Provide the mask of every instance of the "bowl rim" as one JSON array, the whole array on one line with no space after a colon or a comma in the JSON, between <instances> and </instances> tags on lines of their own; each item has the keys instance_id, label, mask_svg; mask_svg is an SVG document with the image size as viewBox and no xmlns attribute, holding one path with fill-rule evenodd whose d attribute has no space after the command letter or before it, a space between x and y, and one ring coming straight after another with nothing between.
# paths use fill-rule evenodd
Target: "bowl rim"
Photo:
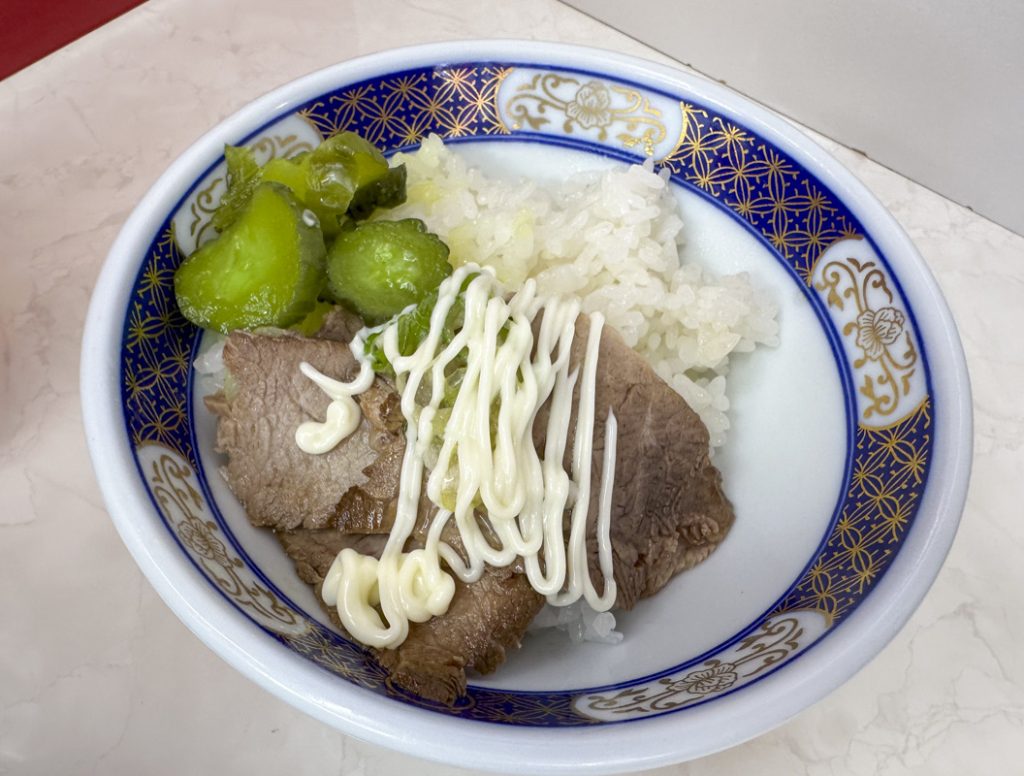
<instances>
[{"instance_id":1,"label":"bowl rim","mask_svg":"<svg viewBox=\"0 0 1024 776\"><path fill-rule=\"evenodd\" d=\"M928 266L894 218L854 175L809 137L767 109L725 87L673 67L606 50L566 44L500 39L437 43L393 49L345 61L298 78L247 104L200 137L167 168L131 213L110 250L93 292L83 337L80 381L84 427L92 461L110 516L129 551L164 602L213 651L259 685L312 716L361 739L427 759L486 770L549 773L611 773L660 766L714 753L769 731L838 687L881 651L915 611L934 580L952 544L966 499L972 456L972 405L966 363L955 322ZM495 725L436 714L388 699L344 681L326 682L324 671L266 636L202 583L158 521L138 518L153 511L123 430L119 366L124 307L110 302L127 299L138 267L138 258L186 187L221 154L224 143L236 141L266 120L343 84L415 67L502 60L615 73L615 77L667 90L683 88L724 115L732 116L787 152L830 188L866 228L883 255L899 264L898 278L907 301L918 313L918 333L928 348L936 430L930 476L916 517L890 567L863 602L828 636L787 669L686 714L691 735L679 737L675 715L597 727L547 729ZM459 747L448 745L457 735Z\"/></svg>"}]
</instances>

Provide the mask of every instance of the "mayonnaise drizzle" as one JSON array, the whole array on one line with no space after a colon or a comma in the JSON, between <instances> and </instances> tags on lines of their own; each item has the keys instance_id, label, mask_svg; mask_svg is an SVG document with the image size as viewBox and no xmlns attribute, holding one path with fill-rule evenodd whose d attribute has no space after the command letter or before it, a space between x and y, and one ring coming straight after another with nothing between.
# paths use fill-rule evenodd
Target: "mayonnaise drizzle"
<instances>
[{"instance_id":1,"label":"mayonnaise drizzle","mask_svg":"<svg viewBox=\"0 0 1024 776\"><path fill-rule=\"evenodd\" d=\"M320 387L332 400L327 409L325 422L309 421L299 425L295 433L296 444L303 451L312 454L320 454L328 452L357 429L361 419L360 407L353 397L364 392L373 384L374 372L368 362L362 361L358 376L351 382L347 383L340 382L324 375L306 362L300 363L300 371Z\"/></svg>"},{"instance_id":2,"label":"mayonnaise drizzle","mask_svg":"<svg viewBox=\"0 0 1024 776\"><path fill-rule=\"evenodd\" d=\"M322 594L326 604L336 606L344 626L362 643L376 647L395 647L407 638L409 622L421 622L445 612L454 593L454 580L441 566L442 559L456 576L469 583L479 578L487 565L508 566L521 557L529 583L555 605L568 605L583 597L594 610L608 611L616 598L609 533L616 444L616 417L608 412L598 504L598 555L603 582L600 595L590 578L585 530L590 503L596 375L603 316L592 313L584 362L570 373L569 358L580 308L578 300L539 296L533 279L507 302L492 270L466 264L441 284L427 335L414 354L403 357L398 348L398 328L394 323L358 334L352 350L367 369L362 342L373 331L394 369L407 428L395 522L379 561L348 548L339 554L325 579ZM324 453L358 425L359 415L351 413L352 395L369 387L363 371L353 383L336 383L304 364L302 370L344 408L321 424L311 424L302 449ZM464 350L467 355L465 371L442 437L435 441L435 418L447 388L445 369ZM417 523L419 498L424 486L429 499L438 507L423 548L407 552L403 549ZM464 285L464 325L442 349L441 335L448 313ZM576 382L580 387L570 473L563 465ZM533 426L544 403L549 405L543 458L533 444ZM466 558L441 539L442 530L454 517ZM565 541L562 515L571 508L569 540ZM497 407L496 435L491 434L493 406ZM487 515L484 524L475 511L481 504ZM535 337L532 322L543 314ZM427 475L425 459L436 459Z\"/></svg>"}]
</instances>

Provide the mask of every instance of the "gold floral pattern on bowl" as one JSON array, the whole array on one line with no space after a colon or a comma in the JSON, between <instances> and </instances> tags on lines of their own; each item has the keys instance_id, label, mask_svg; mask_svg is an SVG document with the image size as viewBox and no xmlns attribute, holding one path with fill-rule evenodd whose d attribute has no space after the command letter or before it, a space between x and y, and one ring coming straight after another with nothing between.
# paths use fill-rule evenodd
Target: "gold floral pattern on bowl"
<instances>
[{"instance_id":1,"label":"gold floral pattern on bowl","mask_svg":"<svg viewBox=\"0 0 1024 776\"><path fill-rule=\"evenodd\" d=\"M666 712L704 701L728 691L738 689L770 667L795 655L822 633L826 627L823 618L812 612L794 612L764 621L757 631L739 640L735 646L683 673L675 673L652 682L609 693L597 693L580 696L575 707L583 713L603 721L644 716Z\"/></svg>"},{"instance_id":2,"label":"gold floral pattern on bowl","mask_svg":"<svg viewBox=\"0 0 1024 776\"><path fill-rule=\"evenodd\" d=\"M860 422L874 428L887 426L906 418L923 401L927 391L924 374L919 368L919 347L903 302L894 291L890 276L875 254L873 248L861 240L848 240L836 245L823 255L812 276L813 288L821 294L843 338L856 384Z\"/></svg>"},{"instance_id":3,"label":"gold floral pattern on bowl","mask_svg":"<svg viewBox=\"0 0 1024 776\"><path fill-rule=\"evenodd\" d=\"M205 498L199 488L198 478L191 464L177 452L156 442L147 442L136 449L151 493L164 519L194 562L208 579L217 585L221 592L263 626L275 632L298 634L308 630L308 623L257 580L248 565L232 550L220 527L214 519Z\"/></svg>"},{"instance_id":4,"label":"gold floral pattern on bowl","mask_svg":"<svg viewBox=\"0 0 1024 776\"><path fill-rule=\"evenodd\" d=\"M585 81L572 75L538 71L526 82L517 86L510 97L500 107L512 131L528 128L535 131L560 131L566 134L596 130L593 134L598 142L606 142L611 131L622 148L639 150L649 157L654 156L656 147L669 136L660 109L641 91L591 78Z\"/></svg>"}]
</instances>

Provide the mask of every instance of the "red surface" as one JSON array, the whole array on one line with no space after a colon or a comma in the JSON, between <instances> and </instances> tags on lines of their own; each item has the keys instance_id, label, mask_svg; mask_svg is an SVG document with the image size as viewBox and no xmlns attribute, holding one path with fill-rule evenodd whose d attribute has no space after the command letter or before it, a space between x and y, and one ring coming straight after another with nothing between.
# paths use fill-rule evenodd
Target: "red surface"
<instances>
[{"instance_id":1,"label":"red surface","mask_svg":"<svg viewBox=\"0 0 1024 776\"><path fill-rule=\"evenodd\" d=\"M144 0L0 0L0 80L82 36L139 4Z\"/></svg>"}]
</instances>

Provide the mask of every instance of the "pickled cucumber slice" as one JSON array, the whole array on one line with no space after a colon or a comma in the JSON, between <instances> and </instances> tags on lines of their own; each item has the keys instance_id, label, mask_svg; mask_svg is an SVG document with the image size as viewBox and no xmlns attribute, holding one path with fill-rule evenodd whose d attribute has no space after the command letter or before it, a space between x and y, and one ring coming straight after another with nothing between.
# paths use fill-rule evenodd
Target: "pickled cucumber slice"
<instances>
[{"instance_id":1,"label":"pickled cucumber slice","mask_svg":"<svg viewBox=\"0 0 1024 776\"><path fill-rule=\"evenodd\" d=\"M337 308L336 304L324 301L318 301L309 313L297 322L289 326L289 330L296 332L307 337L312 337L318 333L323 327L329 313L333 310Z\"/></svg>"},{"instance_id":2,"label":"pickled cucumber slice","mask_svg":"<svg viewBox=\"0 0 1024 776\"><path fill-rule=\"evenodd\" d=\"M378 208L393 208L405 202L406 198L406 169L404 164L389 169L383 176L361 187L356 191L348 210L348 214L352 219L361 220L367 218Z\"/></svg>"},{"instance_id":3,"label":"pickled cucumber slice","mask_svg":"<svg viewBox=\"0 0 1024 776\"><path fill-rule=\"evenodd\" d=\"M327 139L309 154L307 182L309 191L308 198L303 198L306 202L332 212L343 213L347 211L357 191L386 175L389 169L387 160L374 145L353 132L342 132Z\"/></svg>"},{"instance_id":4,"label":"pickled cucumber slice","mask_svg":"<svg viewBox=\"0 0 1024 776\"><path fill-rule=\"evenodd\" d=\"M219 231L223 231L235 221L248 203L261 179L261 170L250 148L226 146L224 153L227 169L227 189L211 218L212 225Z\"/></svg>"},{"instance_id":5,"label":"pickled cucumber slice","mask_svg":"<svg viewBox=\"0 0 1024 776\"><path fill-rule=\"evenodd\" d=\"M351 307L370 325L384 321L425 298L451 273L447 246L418 219L406 219L399 221L377 221L360 224L340 234L330 248L327 261L328 291L335 300Z\"/></svg>"},{"instance_id":6,"label":"pickled cucumber slice","mask_svg":"<svg viewBox=\"0 0 1024 776\"><path fill-rule=\"evenodd\" d=\"M308 194L308 188L306 184L306 176L308 172L308 152L289 159L281 158L270 159L264 166L262 172L262 180L281 183L289 187L299 200L305 202Z\"/></svg>"},{"instance_id":7,"label":"pickled cucumber slice","mask_svg":"<svg viewBox=\"0 0 1024 776\"><path fill-rule=\"evenodd\" d=\"M282 183L289 187L301 203L315 214L325 237L333 237L339 232L344 219L344 211L332 210L324 207L310 195L308 180L310 173L310 154L306 153L289 159L274 159L267 162L262 171L262 180Z\"/></svg>"},{"instance_id":8,"label":"pickled cucumber slice","mask_svg":"<svg viewBox=\"0 0 1024 776\"><path fill-rule=\"evenodd\" d=\"M314 150L287 159L279 158L270 160L262 167L258 166L251 148L225 146L228 187L211 220L217 231L223 231L235 221L248 203L256 187L263 181L277 182L288 186L299 200L316 215L325 236L334 237L349 217L359 220L367 217L378 207L391 208L406 201L406 174L404 166L390 168L387 161L376 147L355 133L343 132L326 140Z\"/></svg>"},{"instance_id":9,"label":"pickled cucumber slice","mask_svg":"<svg viewBox=\"0 0 1024 776\"><path fill-rule=\"evenodd\" d=\"M226 333L237 328L249 329L265 326L286 327L303 319L314 307L325 282L325 248L321 231L288 187L274 182L264 182L255 188L248 203L233 222L216 239L200 248L181 264L175 274L175 289L179 307L186 318L197 325Z\"/></svg>"}]
</instances>

